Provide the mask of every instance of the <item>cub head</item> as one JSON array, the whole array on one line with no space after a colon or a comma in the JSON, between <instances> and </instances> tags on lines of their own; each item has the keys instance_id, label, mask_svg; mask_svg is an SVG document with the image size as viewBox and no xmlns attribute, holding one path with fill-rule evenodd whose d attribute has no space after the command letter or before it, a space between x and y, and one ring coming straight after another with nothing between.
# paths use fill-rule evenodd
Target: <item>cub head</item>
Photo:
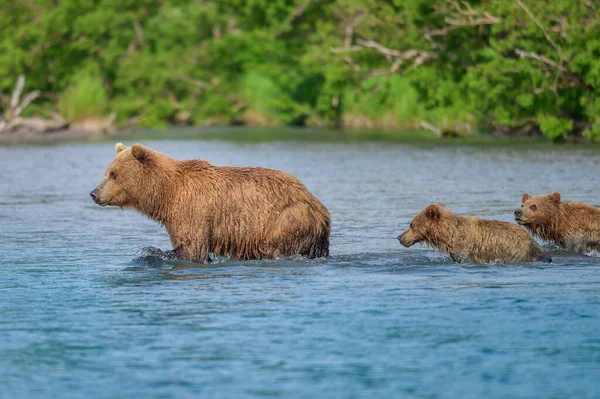
<instances>
[{"instance_id":1,"label":"cub head","mask_svg":"<svg viewBox=\"0 0 600 399\"><path fill-rule=\"evenodd\" d=\"M134 206L135 204L146 191L148 184L153 172L152 171L160 156L160 154L141 145L135 143L132 147L127 147L121 143L117 143L115 147L117 155L105 171L105 177L95 189L89 194L96 204L103 206L111 205L121 207Z\"/></svg>"},{"instance_id":2,"label":"cub head","mask_svg":"<svg viewBox=\"0 0 600 399\"><path fill-rule=\"evenodd\" d=\"M410 247L416 243L428 242L432 231L435 231L436 226L439 222L443 214L446 210L443 204L439 203L435 203L428 206L419 213L411 222L409 228L397 237L401 244L406 247Z\"/></svg>"},{"instance_id":3,"label":"cub head","mask_svg":"<svg viewBox=\"0 0 600 399\"><path fill-rule=\"evenodd\" d=\"M518 224L526 226L543 225L553 218L559 207L561 198L560 193L556 192L550 194L537 196L531 196L527 193L522 196L522 204L520 209L515 210L515 219Z\"/></svg>"}]
</instances>

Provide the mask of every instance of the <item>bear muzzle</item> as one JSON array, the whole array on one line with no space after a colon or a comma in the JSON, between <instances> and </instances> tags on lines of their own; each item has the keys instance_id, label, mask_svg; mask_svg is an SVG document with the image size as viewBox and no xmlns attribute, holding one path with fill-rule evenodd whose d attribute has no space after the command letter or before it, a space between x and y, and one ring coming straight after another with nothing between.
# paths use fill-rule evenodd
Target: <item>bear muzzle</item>
<instances>
[{"instance_id":1,"label":"bear muzzle","mask_svg":"<svg viewBox=\"0 0 600 399\"><path fill-rule=\"evenodd\" d=\"M413 245L414 243L406 239L406 232L400 234L397 238L401 244L405 247L409 247Z\"/></svg>"},{"instance_id":2,"label":"bear muzzle","mask_svg":"<svg viewBox=\"0 0 600 399\"><path fill-rule=\"evenodd\" d=\"M515 213L515 218L520 218L522 215L522 211L520 209L516 209L518 210L515 210L514 215Z\"/></svg>"},{"instance_id":3,"label":"bear muzzle","mask_svg":"<svg viewBox=\"0 0 600 399\"><path fill-rule=\"evenodd\" d=\"M99 197L99 192L98 188L97 188L90 192L90 196L95 203L101 206L106 206L110 202L110 198L108 201L102 202L101 201Z\"/></svg>"},{"instance_id":4,"label":"bear muzzle","mask_svg":"<svg viewBox=\"0 0 600 399\"><path fill-rule=\"evenodd\" d=\"M514 211L515 221L519 224L523 224L524 222L523 218L522 220L523 213L521 209L518 209Z\"/></svg>"},{"instance_id":5,"label":"bear muzzle","mask_svg":"<svg viewBox=\"0 0 600 399\"><path fill-rule=\"evenodd\" d=\"M98 201L98 190L97 188L90 192L90 195L93 201L97 203Z\"/></svg>"}]
</instances>

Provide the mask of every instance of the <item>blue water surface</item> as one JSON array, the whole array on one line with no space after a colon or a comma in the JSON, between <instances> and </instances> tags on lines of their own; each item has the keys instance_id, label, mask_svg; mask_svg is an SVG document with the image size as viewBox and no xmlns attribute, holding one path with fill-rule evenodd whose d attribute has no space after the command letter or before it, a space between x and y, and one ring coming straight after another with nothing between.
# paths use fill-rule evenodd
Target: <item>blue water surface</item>
<instances>
[{"instance_id":1,"label":"blue water surface","mask_svg":"<svg viewBox=\"0 0 600 399\"><path fill-rule=\"evenodd\" d=\"M564 198L599 205L600 157L595 150L560 148L548 151L507 147L481 148L449 146L424 148L381 144L241 143L210 141L155 140L144 143L176 158L203 158L219 165L257 165L284 170L298 177L330 210L333 221L330 258L217 263L206 265L160 259L145 247L171 248L164 228L132 211L97 207L87 195L103 177L105 168L114 157L114 142L0 148L0 398L595 398L600 397L600 258L581 256L551 248L555 262L498 266L455 263L427 247L402 248L395 238L428 203L441 201L457 213L510 221L523 193L540 194L559 190Z\"/></svg>"}]
</instances>

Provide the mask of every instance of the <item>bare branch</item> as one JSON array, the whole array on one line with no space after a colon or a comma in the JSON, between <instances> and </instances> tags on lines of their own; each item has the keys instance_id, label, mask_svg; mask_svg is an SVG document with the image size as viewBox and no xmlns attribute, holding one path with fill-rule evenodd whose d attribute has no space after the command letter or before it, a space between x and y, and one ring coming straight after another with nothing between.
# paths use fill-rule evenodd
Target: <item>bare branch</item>
<instances>
[{"instance_id":1,"label":"bare branch","mask_svg":"<svg viewBox=\"0 0 600 399\"><path fill-rule=\"evenodd\" d=\"M434 60L438 58L437 54L426 52L421 52L416 58L414 62L413 63L413 67L417 67L430 60Z\"/></svg>"},{"instance_id":2,"label":"bare branch","mask_svg":"<svg viewBox=\"0 0 600 399\"><path fill-rule=\"evenodd\" d=\"M570 70L566 65L566 60L561 48L553 39L541 23L523 2L522 0L514 0L525 12L528 16L538 27L542 32L546 39L556 50L560 61L556 62L542 55L536 53L524 51L516 48L514 52L522 58L528 58L533 59L557 71L552 87L552 91L556 94L558 85L559 74L562 73L566 75L570 80L589 91L595 92L594 87L588 84L580 77ZM563 30L566 23L564 20L558 20Z\"/></svg>"},{"instance_id":3,"label":"bare branch","mask_svg":"<svg viewBox=\"0 0 600 399\"><path fill-rule=\"evenodd\" d=\"M587 1L583 1L583 4L587 7L593 11L596 11L597 6L591 1L589 0L585 0Z\"/></svg>"},{"instance_id":4,"label":"bare branch","mask_svg":"<svg viewBox=\"0 0 600 399\"><path fill-rule=\"evenodd\" d=\"M530 58L536 60L562 72L569 72L567 68L560 64L553 61L542 55L535 53L531 52L527 52L523 50L519 49L515 49L514 52L522 58Z\"/></svg>"},{"instance_id":5,"label":"bare branch","mask_svg":"<svg viewBox=\"0 0 600 399\"><path fill-rule=\"evenodd\" d=\"M377 70L372 70L367 73L367 76L371 77L378 76L388 76L392 74L389 69L375 69Z\"/></svg>"},{"instance_id":6,"label":"bare branch","mask_svg":"<svg viewBox=\"0 0 600 399\"><path fill-rule=\"evenodd\" d=\"M398 72L403 63L408 60L414 59L413 66L417 67L429 60L438 59L437 55L433 53L421 50L412 49L402 52L398 50L388 48L373 40L357 39L358 45L345 48L330 48L331 53L344 53L358 51L362 50L366 48L376 50L387 58L391 63L390 69L384 70L373 70L367 73L371 76L390 75ZM358 72L361 70L359 65L349 56L344 56L344 61L350 65L354 71Z\"/></svg>"},{"instance_id":7,"label":"bare branch","mask_svg":"<svg viewBox=\"0 0 600 399\"><path fill-rule=\"evenodd\" d=\"M167 89L167 98L169 102L174 109L181 109L181 104L177 99L172 91Z\"/></svg>"},{"instance_id":8,"label":"bare branch","mask_svg":"<svg viewBox=\"0 0 600 399\"><path fill-rule=\"evenodd\" d=\"M363 50L363 47L361 46L352 46L347 48L343 47L334 47L330 48L330 52L335 53L342 53L359 51Z\"/></svg>"},{"instance_id":9,"label":"bare branch","mask_svg":"<svg viewBox=\"0 0 600 399\"><path fill-rule=\"evenodd\" d=\"M531 52L527 52L523 50L519 49L514 49L515 53L522 58L528 58L533 59L555 70L565 74L571 79L576 82L579 86L583 87L588 90L593 92L595 91L593 87L585 82L585 81L570 70L562 63L558 63L542 55L535 53Z\"/></svg>"},{"instance_id":10,"label":"bare branch","mask_svg":"<svg viewBox=\"0 0 600 399\"><path fill-rule=\"evenodd\" d=\"M358 66L352 57L348 56L344 56L344 61L351 66L352 69L356 72L360 72L360 66Z\"/></svg>"},{"instance_id":11,"label":"bare branch","mask_svg":"<svg viewBox=\"0 0 600 399\"><path fill-rule=\"evenodd\" d=\"M13 92L11 98L9 105L9 107L11 110L16 108L18 106L20 98L24 88L25 82L25 78L23 74L21 74L18 78Z\"/></svg>"},{"instance_id":12,"label":"bare branch","mask_svg":"<svg viewBox=\"0 0 600 399\"><path fill-rule=\"evenodd\" d=\"M440 29L431 31L427 35L434 36L442 36L446 35L452 31L465 26L472 26L472 27L497 24L503 21L502 20L484 11L475 11L467 1L461 1L462 7L456 0L446 0L446 3L450 5L452 8L450 12L443 10L438 10L439 13L449 13L443 20L450 26Z\"/></svg>"},{"instance_id":13,"label":"bare branch","mask_svg":"<svg viewBox=\"0 0 600 399\"><path fill-rule=\"evenodd\" d=\"M421 121L420 124L420 126L427 130L434 132L437 136L441 137L442 135L442 130L439 128L425 121Z\"/></svg>"},{"instance_id":14,"label":"bare branch","mask_svg":"<svg viewBox=\"0 0 600 399\"><path fill-rule=\"evenodd\" d=\"M354 35L354 29L362 22L364 14L363 10L359 9L357 15L345 26L344 48L348 48L351 47L353 35Z\"/></svg>"},{"instance_id":15,"label":"bare branch","mask_svg":"<svg viewBox=\"0 0 600 399\"><path fill-rule=\"evenodd\" d=\"M537 20L533 14L522 1L523 0L515 0L515 1L527 14L534 23L539 27L550 44L557 50L562 62L562 51L560 47L556 44L552 38L544 28L542 24Z\"/></svg>"},{"instance_id":16,"label":"bare branch","mask_svg":"<svg viewBox=\"0 0 600 399\"><path fill-rule=\"evenodd\" d=\"M402 64L403 64L404 60L400 58L398 58L392 65L390 68L390 73L396 73L399 69ZM416 65L416 60L415 63ZM417 64L416 66L418 66Z\"/></svg>"},{"instance_id":17,"label":"bare branch","mask_svg":"<svg viewBox=\"0 0 600 399\"><path fill-rule=\"evenodd\" d=\"M356 14L344 25L344 43L343 47L334 47L330 48L330 52L335 53L347 53L371 49L375 50L384 56L391 64L389 69L383 69L364 71L367 76L376 76L393 74L398 72L405 61L413 59L413 66L418 67L428 60L437 59L437 55L427 51L411 49L403 52L399 50L389 48L376 41L368 39L360 38L356 38L356 44L352 45L355 28L361 24L365 11L359 8ZM342 58L355 72L361 72L361 68L352 57L347 55Z\"/></svg>"},{"instance_id":18,"label":"bare branch","mask_svg":"<svg viewBox=\"0 0 600 399\"><path fill-rule=\"evenodd\" d=\"M292 14L288 19L287 23L291 24L295 23L299 17L303 14L306 8L308 7L312 0L305 0L304 2L298 5Z\"/></svg>"},{"instance_id":19,"label":"bare branch","mask_svg":"<svg viewBox=\"0 0 600 399\"><path fill-rule=\"evenodd\" d=\"M15 109L14 107L13 117L18 117L27 106L33 101L39 97L41 93L38 91L33 91L24 96L20 104Z\"/></svg>"},{"instance_id":20,"label":"bare branch","mask_svg":"<svg viewBox=\"0 0 600 399\"><path fill-rule=\"evenodd\" d=\"M558 34L562 39L566 39L566 32L568 25L566 17L562 16L559 18L549 18L554 21L559 25L550 28L550 32L551 31Z\"/></svg>"},{"instance_id":21,"label":"bare branch","mask_svg":"<svg viewBox=\"0 0 600 399\"><path fill-rule=\"evenodd\" d=\"M400 51L387 48L379 43L372 40L357 39L357 43L363 47L372 48L376 50L382 54L387 57L402 57L402 53Z\"/></svg>"},{"instance_id":22,"label":"bare branch","mask_svg":"<svg viewBox=\"0 0 600 399\"><path fill-rule=\"evenodd\" d=\"M295 24L302 15L311 2L313 0L306 0L299 4L295 9L288 17L280 26L275 32L276 38L286 31L287 27Z\"/></svg>"},{"instance_id":23,"label":"bare branch","mask_svg":"<svg viewBox=\"0 0 600 399\"><path fill-rule=\"evenodd\" d=\"M402 61L393 68L397 69L403 62L411 59L415 59L414 66L418 66L429 60L437 59L437 55L433 53L421 50L412 49L402 52L398 50L388 48L372 40L357 39L358 44L367 48L371 48L376 50L385 56L390 60L395 58L394 65L399 61Z\"/></svg>"},{"instance_id":24,"label":"bare branch","mask_svg":"<svg viewBox=\"0 0 600 399\"><path fill-rule=\"evenodd\" d=\"M132 23L135 31L137 42L138 40L138 44L143 45L144 43L144 33L142 28L140 24L137 20L134 20Z\"/></svg>"}]
</instances>

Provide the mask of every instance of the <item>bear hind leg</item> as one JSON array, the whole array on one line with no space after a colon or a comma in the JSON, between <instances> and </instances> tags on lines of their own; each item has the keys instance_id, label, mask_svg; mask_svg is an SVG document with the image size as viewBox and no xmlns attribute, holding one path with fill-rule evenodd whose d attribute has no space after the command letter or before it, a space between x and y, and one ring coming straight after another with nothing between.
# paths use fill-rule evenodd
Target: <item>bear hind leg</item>
<instances>
[{"instance_id":1,"label":"bear hind leg","mask_svg":"<svg viewBox=\"0 0 600 399\"><path fill-rule=\"evenodd\" d=\"M275 220L275 225L270 234L270 239L271 247L274 251L273 256L290 256L298 254L309 258L326 257L329 255L329 224L328 220L318 214L309 204L301 203L296 203L284 209Z\"/></svg>"}]
</instances>

